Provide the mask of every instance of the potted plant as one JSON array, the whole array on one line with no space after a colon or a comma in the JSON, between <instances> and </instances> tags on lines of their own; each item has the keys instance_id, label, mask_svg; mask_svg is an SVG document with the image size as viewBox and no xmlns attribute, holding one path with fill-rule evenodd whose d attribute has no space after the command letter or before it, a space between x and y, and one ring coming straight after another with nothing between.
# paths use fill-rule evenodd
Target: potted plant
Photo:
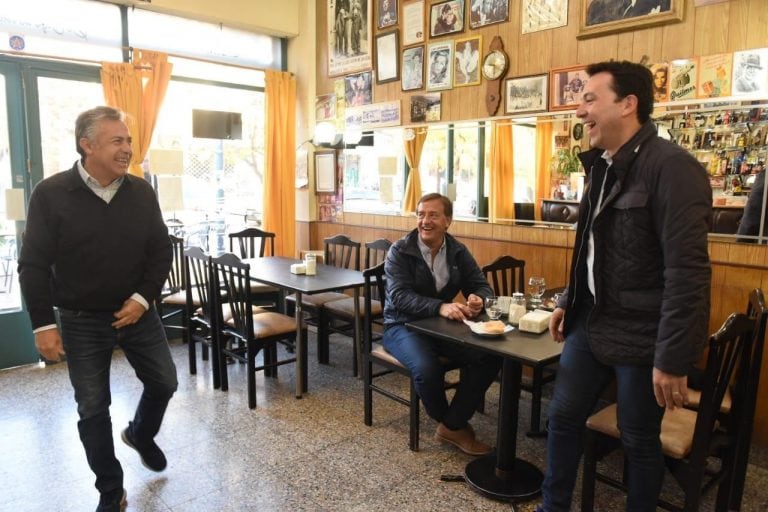
<instances>
[{"instance_id":1,"label":"potted plant","mask_svg":"<svg viewBox=\"0 0 768 512\"><path fill-rule=\"evenodd\" d=\"M565 199L572 199L579 200L583 189L583 175L581 163L578 157L578 152L563 148L558 150L553 159L553 165L554 169L562 178L562 182L568 190L564 192Z\"/></svg>"}]
</instances>

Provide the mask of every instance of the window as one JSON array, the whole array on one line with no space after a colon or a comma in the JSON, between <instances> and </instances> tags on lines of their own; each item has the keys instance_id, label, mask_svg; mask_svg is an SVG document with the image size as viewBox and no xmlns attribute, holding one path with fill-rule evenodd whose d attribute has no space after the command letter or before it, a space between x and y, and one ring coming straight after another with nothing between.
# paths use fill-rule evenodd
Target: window
<instances>
[{"instance_id":1,"label":"window","mask_svg":"<svg viewBox=\"0 0 768 512\"><path fill-rule=\"evenodd\" d=\"M373 139L373 146L358 146L354 149L345 150L340 157L344 175L344 211L350 211L376 213L392 213L400 211L404 189L404 164L402 130L398 129L383 129L375 132Z\"/></svg>"},{"instance_id":2,"label":"window","mask_svg":"<svg viewBox=\"0 0 768 512\"><path fill-rule=\"evenodd\" d=\"M430 126L423 148L419 168L422 192L424 194L436 192L446 195L448 186L448 126Z\"/></svg>"},{"instance_id":3,"label":"window","mask_svg":"<svg viewBox=\"0 0 768 512\"><path fill-rule=\"evenodd\" d=\"M456 125L453 131L453 182L455 189L454 216L462 218L476 218L478 214L478 176L486 171L487 166L483 165L484 169L480 168L481 163L480 152L485 153L486 147L479 148L480 132L483 128L474 123L469 125ZM481 160L487 162L487 157Z\"/></svg>"}]
</instances>

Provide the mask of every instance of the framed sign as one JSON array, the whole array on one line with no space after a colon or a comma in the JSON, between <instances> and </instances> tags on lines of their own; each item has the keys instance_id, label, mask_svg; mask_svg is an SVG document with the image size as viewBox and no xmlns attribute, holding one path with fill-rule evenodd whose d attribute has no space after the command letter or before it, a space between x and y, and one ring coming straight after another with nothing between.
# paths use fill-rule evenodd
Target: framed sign
<instances>
[{"instance_id":1,"label":"framed sign","mask_svg":"<svg viewBox=\"0 0 768 512\"><path fill-rule=\"evenodd\" d=\"M507 114L514 114L546 111L548 102L548 92L549 75L545 74L536 75L507 79L505 83L506 111Z\"/></svg>"},{"instance_id":2,"label":"framed sign","mask_svg":"<svg viewBox=\"0 0 768 512\"><path fill-rule=\"evenodd\" d=\"M683 15L685 0L657 0L638 2L622 2L610 0L580 0L582 4L578 38L584 38L638 29L663 24L683 21Z\"/></svg>"},{"instance_id":3,"label":"framed sign","mask_svg":"<svg viewBox=\"0 0 768 512\"><path fill-rule=\"evenodd\" d=\"M327 0L328 70L328 75L332 77L372 68L371 10L371 0L358 0L351 2L340 0Z\"/></svg>"},{"instance_id":4,"label":"framed sign","mask_svg":"<svg viewBox=\"0 0 768 512\"><path fill-rule=\"evenodd\" d=\"M315 154L315 187L316 193L336 193L336 151L317 151Z\"/></svg>"},{"instance_id":5,"label":"framed sign","mask_svg":"<svg viewBox=\"0 0 768 512\"><path fill-rule=\"evenodd\" d=\"M586 66L573 66L569 67L552 69L550 72L550 110L563 110L574 109L579 105L587 79Z\"/></svg>"},{"instance_id":6,"label":"framed sign","mask_svg":"<svg viewBox=\"0 0 768 512\"><path fill-rule=\"evenodd\" d=\"M403 46L408 46L424 42L425 38L425 11L424 0L403 0L402 7L402 42Z\"/></svg>"},{"instance_id":7,"label":"framed sign","mask_svg":"<svg viewBox=\"0 0 768 512\"><path fill-rule=\"evenodd\" d=\"M378 34L376 37L376 83L380 84L398 80L400 78L399 67L399 31L396 29L391 31Z\"/></svg>"}]
</instances>

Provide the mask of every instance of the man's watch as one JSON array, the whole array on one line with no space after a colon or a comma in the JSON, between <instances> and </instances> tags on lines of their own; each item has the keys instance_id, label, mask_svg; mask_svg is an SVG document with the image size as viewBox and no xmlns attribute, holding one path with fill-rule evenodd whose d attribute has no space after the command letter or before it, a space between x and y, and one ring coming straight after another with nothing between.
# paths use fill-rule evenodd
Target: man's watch
<instances>
[{"instance_id":1,"label":"man's watch","mask_svg":"<svg viewBox=\"0 0 768 512\"><path fill-rule=\"evenodd\" d=\"M487 82L486 105L488 115L492 116L496 114L501 101L501 82L509 67L509 58L504 50L502 41L499 36L494 36L489 47L489 53L484 57L482 65L482 73Z\"/></svg>"}]
</instances>

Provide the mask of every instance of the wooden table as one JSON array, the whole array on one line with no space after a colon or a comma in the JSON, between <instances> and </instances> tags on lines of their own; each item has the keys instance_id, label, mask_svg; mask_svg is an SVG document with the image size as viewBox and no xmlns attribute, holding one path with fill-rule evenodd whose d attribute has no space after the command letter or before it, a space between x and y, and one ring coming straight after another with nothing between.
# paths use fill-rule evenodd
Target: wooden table
<instances>
[{"instance_id":1,"label":"wooden table","mask_svg":"<svg viewBox=\"0 0 768 512\"><path fill-rule=\"evenodd\" d=\"M543 474L535 465L516 457L516 438L518 422L518 410L523 363L531 367L545 366L558 361L562 350L562 344L554 342L548 332L537 334L521 332L517 328L498 338L484 338L472 333L466 324L439 317L434 317L407 323L407 327L411 330L451 342L468 345L503 358L503 364L499 403L496 452L476 459L468 463L465 469L466 482L477 492L493 499L512 501L530 498L540 492Z\"/></svg>"},{"instance_id":2,"label":"wooden table","mask_svg":"<svg viewBox=\"0 0 768 512\"><path fill-rule=\"evenodd\" d=\"M307 391L307 349L306 340L301 336L302 324L302 294L313 294L342 289L352 288L354 295L354 338L353 343L358 343L362 339L360 333L359 302L359 288L365 284L362 272L354 270L350 270L322 264L318 264L316 275L293 274L289 271L292 264L304 262L297 259L276 256L247 259L242 260L250 265L250 277L255 280L278 288L282 290L295 293L296 299L295 313L297 333L296 338L297 348L296 397L301 398L302 394Z\"/></svg>"}]
</instances>

